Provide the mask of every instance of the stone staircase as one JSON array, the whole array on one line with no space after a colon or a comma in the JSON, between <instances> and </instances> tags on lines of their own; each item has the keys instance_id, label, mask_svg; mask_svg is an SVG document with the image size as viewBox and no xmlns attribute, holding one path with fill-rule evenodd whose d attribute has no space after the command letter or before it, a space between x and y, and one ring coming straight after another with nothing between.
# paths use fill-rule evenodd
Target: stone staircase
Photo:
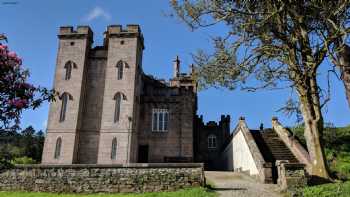
<instances>
[{"instance_id":1,"label":"stone staircase","mask_svg":"<svg viewBox=\"0 0 350 197\"><path fill-rule=\"evenodd\" d=\"M291 151L289 149L279 137L275 131L271 129L264 129L263 131L255 130L251 130L251 132L259 149L263 156L266 162L270 162L274 165L277 159L278 160L287 160L291 163L299 163L299 162L295 157Z\"/></svg>"}]
</instances>

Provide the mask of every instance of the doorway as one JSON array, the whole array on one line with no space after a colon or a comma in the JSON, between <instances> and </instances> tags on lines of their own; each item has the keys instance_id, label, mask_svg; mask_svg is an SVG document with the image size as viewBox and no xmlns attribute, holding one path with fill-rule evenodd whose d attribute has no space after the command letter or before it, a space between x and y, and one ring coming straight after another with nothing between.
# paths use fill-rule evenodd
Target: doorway
<instances>
[{"instance_id":1,"label":"doorway","mask_svg":"<svg viewBox=\"0 0 350 197\"><path fill-rule=\"evenodd\" d=\"M147 145L139 145L138 152L138 163L148 163L148 158L149 146Z\"/></svg>"}]
</instances>

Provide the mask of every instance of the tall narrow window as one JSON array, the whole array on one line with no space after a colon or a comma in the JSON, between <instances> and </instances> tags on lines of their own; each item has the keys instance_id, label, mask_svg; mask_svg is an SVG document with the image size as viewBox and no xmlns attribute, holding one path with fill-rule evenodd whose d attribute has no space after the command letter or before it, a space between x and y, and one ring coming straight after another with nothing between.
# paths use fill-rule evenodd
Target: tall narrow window
<instances>
[{"instance_id":1,"label":"tall narrow window","mask_svg":"<svg viewBox=\"0 0 350 197\"><path fill-rule=\"evenodd\" d=\"M120 80L123 78L123 72L124 62L122 61L120 61L118 62L116 68L117 66L117 79Z\"/></svg>"},{"instance_id":2,"label":"tall narrow window","mask_svg":"<svg viewBox=\"0 0 350 197\"><path fill-rule=\"evenodd\" d=\"M61 152L62 140L60 136L56 141L55 151L54 153L54 157L55 159L59 159Z\"/></svg>"},{"instance_id":3,"label":"tall narrow window","mask_svg":"<svg viewBox=\"0 0 350 197\"><path fill-rule=\"evenodd\" d=\"M69 80L71 77L72 70L73 68L77 68L76 64L74 62L70 61L69 61L65 64L64 68L66 69L65 78L65 80Z\"/></svg>"},{"instance_id":4,"label":"tall narrow window","mask_svg":"<svg viewBox=\"0 0 350 197\"><path fill-rule=\"evenodd\" d=\"M65 120L65 116L67 108L68 96L65 92L62 96L62 102L60 116L60 122L63 122Z\"/></svg>"},{"instance_id":5,"label":"tall narrow window","mask_svg":"<svg viewBox=\"0 0 350 197\"><path fill-rule=\"evenodd\" d=\"M111 154L111 158L112 160L116 160L117 158L117 139L115 138L114 137L112 141Z\"/></svg>"},{"instance_id":6,"label":"tall narrow window","mask_svg":"<svg viewBox=\"0 0 350 197\"><path fill-rule=\"evenodd\" d=\"M212 149L217 147L217 145L216 136L212 134L208 136L208 148Z\"/></svg>"},{"instance_id":7,"label":"tall narrow window","mask_svg":"<svg viewBox=\"0 0 350 197\"><path fill-rule=\"evenodd\" d=\"M121 109L122 100L126 100L126 96L123 94L119 92L117 93L116 93L114 97L115 101L115 105L114 120L115 123L119 121L120 117Z\"/></svg>"},{"instance_id":8,"label":"tall narrow window","mask_svg":"<svg viewBox=\"0 0 350 197\"><path fill-rule=\"evenodd\" d=\"M68 100L72 100L72 96L69 93L65 92L61 95L62 104L61 105L60 117L59 121L62 122L65 120L67 108Z\"/></svg>"},{"instance_id":9,"label":"tall narrow window","mask_svg":"<svg viewBox=\"0 0 350 197\"><path fill-rule=\"evenodd\" d=\"M152 131L163 132L167 131L168 129L169 114L168 109L153 109L152 120Z\"/></svg>"}]
</instances>

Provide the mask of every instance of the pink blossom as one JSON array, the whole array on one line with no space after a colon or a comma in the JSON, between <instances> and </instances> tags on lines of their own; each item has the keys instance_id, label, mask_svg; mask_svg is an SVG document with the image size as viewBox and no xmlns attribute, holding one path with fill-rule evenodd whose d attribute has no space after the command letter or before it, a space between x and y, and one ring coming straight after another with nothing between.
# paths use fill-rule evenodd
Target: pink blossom
<instances>
[{"instance_id":1,"label":"pink blossom","mask_svg":"<svg viewBox=\"0 0 350 197\"><path fill-rule=\"evenodd\" d=\"M7 48L7 45L1 45L0 43L0 50L7 50L8 46Z\"/></svg>"},{"instance_id":2,"label":"pink blossom","mask_svg":"<svg viewBox=\"0 0 350 197\"><path fill-rule=\"evenodd\" d=\"M22 59L18 57L16 57L15 62L16 60L17 64L21 65L22 63Z\"/></svg>"},{"instance_id":3,"label":"pink blossom","mask_svg":"<svg viewBox=\"0 0 350 197\"><path fill-rule=\"evenodd\" d=\"M17 58L17 54L14 52L12 51L8 53L8 57L16 59Z\"/></svg>"},{"instance_id":4,"label":"pink blossom","mask_svg":"<svg viewBox=\"0 0 350 197\"><path fill-rule=\"evenodd\" d=\"M18 109L20 109L27 106L28 102L28 100L26 99L12 99L8 101L8 104L13 106L17 108Z\"/></svg>"}]
</instances>

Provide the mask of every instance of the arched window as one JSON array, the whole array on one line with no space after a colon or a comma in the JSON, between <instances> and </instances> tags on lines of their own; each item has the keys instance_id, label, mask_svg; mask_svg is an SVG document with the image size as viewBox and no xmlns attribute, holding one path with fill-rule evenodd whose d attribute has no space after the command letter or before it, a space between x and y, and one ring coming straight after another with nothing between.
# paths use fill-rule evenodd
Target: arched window
<instances>
[{"instance_id":1,"label":"arched window","mask_svg":"<svg viewBox=\"0 0 350 197\"><path fill-rule=\"evenodd\" d=\"M111 158L112 160L116 160L117 156L117 138L113 138L112 142L111 153Z\"/></svg>"},{"instance_id":2,"label":"arched window","mask_svg":"<svg viewBox=\"0 0 350 197\"><path fill-rule=\"evenodd\" d=\"M217 147L217 139L215 135L212 134L208 136L208 148L212 148L210 149L215 148Z\"/></svg>"},{"instance_id":3,"label":"arched window","mask_svg":"<svg viewBox=\"0 0 350 197\"><path fill-rule=\"evenodd\" d=\"M69 61L65 64L64 68L66 69L65 78L65 80L69 80L71 77L72 68L77 68L76 64L74 62L70 61Z\"/></svg>"},{"instance_id":4,"label":"arched window","mask_svg":"<svg viewBox=\"0 0 350 197\"><path fill-rule=\"evenodd\" d=\"M64 92L61 96L62 103L61 106L60 117L59 121L62 122L65 120L65 117L67 109L68 100L72 100L72 96L68 93Z\"/></svg>"},{"instance_id":5,"label":"arched window","mask_svg":"<svg viewBox=\"0 0 350 197\"><path fill-rule=\"evenodd\" d=\"M114 97L115 103L114 121L115 123L119 121L120 117L121 108L122 100L126 100L126 96L122 93L118 92L119 93L116 93Z\"/></svg>"},{"instance_id":6,"label":"arched window","mask_svg":"<svg viewBox=\"0 0 350 197\"><path fill-rule=\"evenodd\" d=\"M124 62L120 60L117 64L116 66L117 68L117 79L120 80L123 78L123 72Z\"/></svg>"},{"instance_id":7,"label":"arched window","mask_svg":"<svg viewBox=\"0 0 350 197\"><path fill-rule=\"evenodd\" d=\"M62 140L60 136L56 141L55 151L54 153L54 157L55 159L59 159L61 152Z\"/></svg>"}]
</instances>

